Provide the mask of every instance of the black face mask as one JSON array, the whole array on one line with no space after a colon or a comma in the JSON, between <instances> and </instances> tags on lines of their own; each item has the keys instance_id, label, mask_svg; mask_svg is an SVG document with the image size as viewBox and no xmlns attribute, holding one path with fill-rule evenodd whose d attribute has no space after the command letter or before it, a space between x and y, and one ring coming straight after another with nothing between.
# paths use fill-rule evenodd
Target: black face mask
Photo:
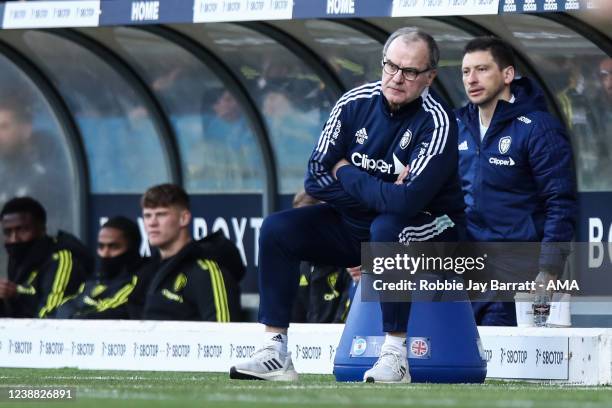
<instances>
[{"instance_id":1,"label":"black face mask","mask_svg":"<svg viewBox=\"0 0 612 408\"><path fill-rule=\"evenodd\" d=\"M107 258L102 258L98 256L98 277L105 279L111 279L118 275L125 269L135 264L139 256L137 252L128 251L118 256Z\"/></svg>"},{"instance_id":2,"label":"black face mask","mask_svg":"<svg viewBox=\"0 0 612 408\"><path fill-rule=\"evenodd\" d=\"M36 239L31 241L14 243L5 243L5 247L10 259L10 261L16 264L20 264L26 257L32 248L36 243Z\"/></svg>"}]
</instances>

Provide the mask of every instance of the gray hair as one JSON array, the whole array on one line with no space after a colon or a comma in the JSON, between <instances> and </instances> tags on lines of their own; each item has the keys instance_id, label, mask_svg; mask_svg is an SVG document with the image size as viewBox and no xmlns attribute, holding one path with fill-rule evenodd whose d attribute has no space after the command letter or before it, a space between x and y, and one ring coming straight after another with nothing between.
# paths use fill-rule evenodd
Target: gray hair
<instances>
[{"instance_id":1,"label":"gray hair","mask_svg":"<svg viewBox=\"0 0 612 408\"><path fill-rule=\"evenodd\" d=\"M395 39L400 38L407 44L418 41L423 41L427 45L429 52L429 62L430 68L436 68L439 60L439 49L436 42L432 36L424 32L414 28L408 27L403 27L392 33L388 38L383 48L383 59L385 58L388 49L390 45Z\"/></svg>"}]
</instances>

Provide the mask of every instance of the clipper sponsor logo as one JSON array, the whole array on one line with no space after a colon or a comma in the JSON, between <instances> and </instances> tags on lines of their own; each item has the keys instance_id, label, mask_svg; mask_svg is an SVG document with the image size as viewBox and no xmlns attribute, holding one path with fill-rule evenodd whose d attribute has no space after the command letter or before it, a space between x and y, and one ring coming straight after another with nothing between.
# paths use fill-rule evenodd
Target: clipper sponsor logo
<instances>
[{"instance_id":1,"label":"clipper sponsor logo","mask_svg":"<svg viewBox=\"0 0 612 408\"><path fill-rule=\"evenodd\" d=\"M461 151L467 151L468 149L468 145L467 140L464 140L463 142L458 145L458 150Z\"/></svg>"},{"instance_id":2,"label":"clipper sponsor logo","mask_svg":"<svg viewBox=\"0 0 612 408\"><path fill-rule=\"evenodd\" d=\"M355 14L355 9L354 0L327 0L327 7L326 12L328 15L347 14Z\"/></svg>"},{"instance_id":3,"label":"clipper sponsor logo","mask_svg":"<svg viewBox=\"0 0 612 408\"><path fill-rule=\"evenodd\" d=\"M505 155L508 151L511 145L512 140L511 136L504 136L499 140L498 147L500 153Z\"/></svg>"},{"instance_id":4,"label":"clipper sponsor logo","mask_svg":"<svg viewBox=\"0 0 612 408\"><path fill-rule=\"evenodd\" d=\"M392 166L381 159L379 160L370 159L367 154L362 154L358 152L354 152L351 157L353 164L357 166L367 170L378 171L382 173L391 174Z\"/></svg>"},{"instance_id":5,"label":"clipper sponsor logo","mask_svg":"<svg viewBox=\"0 0 612 408\"><path fill-rule=\"evenodd\" d=\"M211 359L218 359L221 357L223 349L221 345L216 345L202 344L198 343L198 358Z\"/></svg>"},{"instance_id":6,"label":"clipper sponsor logo","mask_svg":"<svg viewBox=\"0 0 612 408\"><path fill-rule=\"evenodd\" d=\"M517 11L517 7L515 3L515 0L506 0L503 7L503 11L506 12L515 12Z\"/></svg>"},{"instance_id":7,"label":"clipper sponsor logo","mask_svg":"<svg viewBox=\"0 0 612 408\"><path fill-rule=\"evenodd\" d=\"M356 141L357 143L362 145L366 142L368 138L366 129L364 128L359 129L355 134Z\"/></svg>"},{"instance_id":8,"label":"clipper sponsor logo","mask_svg":"<svg viewBox=\"0 0 612 408\"><path fill-rule=\"evenodd\" d=\"M132 21L155 21L159 19L159 1L141 1L132 3L131 18Z\"/></svg>"},{"instance_id":9,"label":"clipper sponsor logo","mask_svg":"<svg viewBox=\"0 0 612 408\"><path fill-rule=\"evenodd\" d=\"M410 129L408 129L403 135L400 141L400 147L403 151L410 143L412 138L412 133Z\"/></svg>"},{"instance_id":10,"label":"clipper sponsor logo","mask_svg":"<svg viewBox=\"0 0 612 408\"><path fill-rule=\"evenodd\" d=\"M515 161L510 157L507 158L509 159L500 159L492 157L489 159L489 163L494 165L501 166L513 166L515 165Z\"/></svg>"},{"instance_id":11,"label":"clipper sponsor logo","mask_svg":"<svg viewBox=\"0 0 612 408\"><path fill-rule=\"evenodd\" d=\"M311 360L317 360L321 359L322 351L321 347L314 346L302 347L300 345L296 345L296 359Z\"/></svg>"}]
</instances>

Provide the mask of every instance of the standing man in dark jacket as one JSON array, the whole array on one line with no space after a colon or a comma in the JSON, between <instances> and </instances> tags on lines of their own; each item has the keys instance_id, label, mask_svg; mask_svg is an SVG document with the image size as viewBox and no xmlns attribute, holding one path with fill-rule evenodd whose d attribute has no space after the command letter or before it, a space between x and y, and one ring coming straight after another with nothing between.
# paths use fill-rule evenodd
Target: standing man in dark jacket
<instances>
[{"instance_id":1,"label":"standing man in dark jacket","mask_svg":"<svg viewBox=\"0 0 612 408\"><path fill-rule=\"evenodd\" d=\"M502 254L486 261L501 276L512 275L512 270L532 269L536 284L546 285L563 273L567 246L558 243L566 243L573 239L576 207L575 180L571 147L562 124L547 112L544 96L533 81L526 78L515 79L515 66L512 48L502 40L492 37L478 37L466 44L462 65L463 82L470 103L456 112L459 128L459 163L466 208L468 238L474 241L487 242L541 242L539 260L533 263L525 259L526 265L521 264L522 259L507 259ZM489 299L474 303L476 322L482 325L517 325L513 302L495 302L495 293L488 293Z\"/></svg>"},{"instance_id":2,"label":"standing man in dark jacket","mask_svg":"<svg viewBox=\"0 0 612 408\"><path fill-rule=\"evenodd\" d=\"M150 245L159 249L159 256L155 256L149 267L142 270L141 274L150 277L151 281L146 286L146 297L142 318L158 320L193 320L226 322L239 320L240 311L239 289L237 279L244 274L244 265L234 260L239 259L238 250L222 236L220 232L198 241L193 241L189 232L191 217L189 206L189 197L183 189L173 184L163 184L152 187L146 191L141 200L144 222ZM226 250L228 245L233 246L233 253Z\"/></svg>"},{"instance_id":3,"label":"standing man in dark jacket","mask_svg":"<svg viewBox=\"0 0 612 408\"><path fill-rule=\"evenodd\" d=\"M143 259L139 253L141 239L138 224L122 216L110 218L99 230L97 251L98 265L94 278L87 281L80 286L78 294L65 300L55 314L55 318L96 319L129 319L128 300L137 283L137 271L143 266Z\"/></svg>"},{"instance_id":4,"label":"standing man in dark jacket","mask_svg":"<svg viewBox=\"0 0 612 408\"><path fill-rule=\"evenodd\" d=\"M74 294L85 278L87 271L93 269L93 262L86 249L76 238L61 231L56 238L46 235L46 211L39 202L29 197L21 197L9 200L4 206L0 214L5 247L9 256L8 279L0 279L0 297L2 304L0 315L8 317L49 317L61 303L65 296Z\"/></svg>"}]
</instances>

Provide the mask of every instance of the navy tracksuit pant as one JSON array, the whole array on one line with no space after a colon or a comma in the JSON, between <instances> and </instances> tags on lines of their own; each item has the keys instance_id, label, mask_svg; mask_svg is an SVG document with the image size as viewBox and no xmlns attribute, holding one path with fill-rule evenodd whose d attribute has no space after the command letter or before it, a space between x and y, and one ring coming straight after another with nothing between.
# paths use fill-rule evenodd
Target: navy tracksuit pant
<instances>
[{"instance_id":1,"label":"navy tracksuit pant","mask_svg":"<svg viewBox=\"0 0 612 408\"><path fill-rule=\"evenodd\" d=\"M361 265L361 242L399 242L400 233L405 237L407 226L419 236L435 242L458 241L460 237L460 228L456 225L439 232L435 231L435 216L422 213L411 219L404 219L400 216L389 214L382 214L375 218L371 224L369 230L355 228L344 222L341 215L327 203L313 206L292 209L272 214L265 219L260 231L259 248L259 284L260 298L259 321L265 325L277 327L288 327L293 304L299 285L299 261L348 267ZM410 308L410 303L381 302L383 328L384 332L405 332L408 320Z\"/></svg>"}]
</instances>

